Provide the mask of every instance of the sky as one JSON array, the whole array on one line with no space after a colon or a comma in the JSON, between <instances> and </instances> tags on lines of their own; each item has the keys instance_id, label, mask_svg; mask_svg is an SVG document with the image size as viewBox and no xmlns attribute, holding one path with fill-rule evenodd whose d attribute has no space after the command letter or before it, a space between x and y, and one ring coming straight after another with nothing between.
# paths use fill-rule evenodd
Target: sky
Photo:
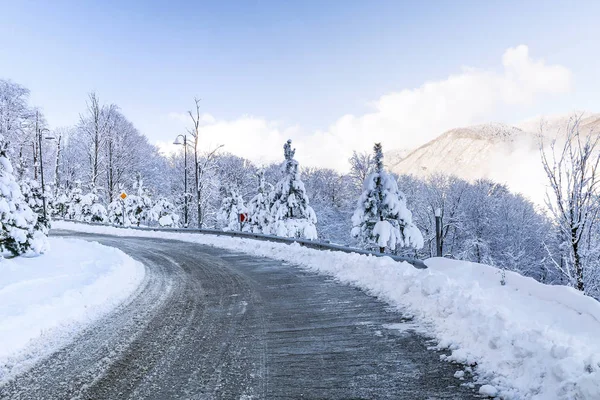
<instances>
[{"instance_id":1,"label":"sky","mask_svg":"<svg viewBox=\"0 0 600 400\"><path fill-rule=\"evenodd\" d=\"M513 1L493 2L471 1L408 2L398 1L240 1L214 2L188 1L26 1L0 0L0 78L14 81L31 89L31 103L42 108L51 127L74 125L85 108L86 94L95 90L102 102L118 104L122 111L149 140L168 150L173 138L190 126L186 111L192 109L194 97L201 98L203 121L201 146L206 149L222 144L225 150L260 163L281 159L284 140L293 139L300 163L344 170L352 150L367 151L379 140L386 150L416 148L451 128L490 121L514 123L533 116L561 114L577 110L598 112L600 51L598 46L600 2Z\"/></svg>"}]
</instances>

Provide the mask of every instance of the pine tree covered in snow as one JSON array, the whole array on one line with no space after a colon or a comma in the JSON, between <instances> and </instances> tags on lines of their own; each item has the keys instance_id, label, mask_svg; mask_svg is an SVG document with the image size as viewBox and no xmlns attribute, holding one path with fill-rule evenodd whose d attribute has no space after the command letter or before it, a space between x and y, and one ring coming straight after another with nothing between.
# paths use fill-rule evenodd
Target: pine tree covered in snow
<instances>
[{"instance_id":1,"label":"pine tree covered in snow","mask_svg":"<svg viewBox=\"0 0 600 400\"><path fill-rule=\"evenodd\" d=\"M301 180L298 168L298 162L294 159L295 149L290 148L292 141L288 140L284 146L284 154L285 160L282 166L284 174L282 178L276 185L272 193L272 204L270 212L272 223L270 232L278 236L302 238L313 240L317 239L317 232L316 227L317 219L313 209L310 207L304 184Z\"/></svg>"},{"instance_id":2,"label":"pine tree covered in snow","mask_svg":"<svg viewBox=\"0 0 600 400\"><path fill-rule=\"evenodd\" d=\"M271 202L270 197L273 186L265 182L265 174L263 170L261 170L257 173L258 185L257 194L252 198L248 204L248 221L247 230L256 233L271 234L270 230L271 218L270 214Z\"/></svg>"},{"instance_id":3,"label":"pine tree covered in snow","mask_svg":"<svg viewBox=\"0 0 600 400\"><path fill-rule=\"evenodd\" d=\"M140 223L147 224L150 220L150 215L152 207L152 201L145 188L141 176L138 174L136 178L136 182L134 184L134 190L136 190L137 195L129 195L125 200L125 211L131 224L140 225Z\"/></svg>"},{"instance_id":4,"label":"pine tree covered in snow","mask_svg":"<svg viewBox=\"0 0 600 400\"><path fill-rule=\"evenodd\" d=\"M48 247L46 235L38 224L38 216L27 203L13 174L13 169L7 153L8 145L3 136L0 136L0 252L8 252L14 256L29 252L36 254L42 253Z\"/></svg>"},{"instance_id":5,"label":"pine tree covered in snow","mask_svg":"<svg viewBox=\"0 0 600 400\"><path fill-rule=\"evenodd\" d=\"M159 199L156 203L152 208L150 212L150 220L155 221L162 227L176 227L179 225L179 221L180 217L175 211L175 206L170 202L165 199Z\"/></svg>"},{"instance_id":6,"label":"pine tree covered in snow","mask_svg":"<svg viewBox=\"0 0 600 400\"><path fill-rule=\"evenodd\" d=\"M217 221L220 227L225 231L229 231L240 230L239 214L247 212L243 199L234 185L226 185L222 187L221 186L222 200L221 206L217 214Z\"/></svg>"},{"instance_id":7,"label":"pine tree covered in snow","mask_svg":"<svg viewBox=\"0 0 600 400\"><path fill-rule=\"evenodd\" d=\"M108 206L108 223L116 225L129 226L131 225L131 223L126 212L124 216L125 205L125 201L119 198L112 201Z\"/></svg>"},{"instance_id":8,"label":"pine tree covered in snow","mask_svg":"<svg viewBox=\"0 0 600 400\"><path fill-rule=\"evenodd\" d=\"M74 188L71 191L68 197L67 214L68 218L72 220L81 221L83 220L82 213L82 195L81 182L77 181Z\"/></svg>"},{"instance_id":9,"label":"pine tree covered in snow","mask_svg":"<svg viewBox=\"0 0 600 400\"><path fill-rule=\"evenodd\" d=\"M374 147L374 172L369 175L364 183L363 192L359 199L357 208L352 218L353 225L352 236L358 239L365 248L378 248L383 252L385 248L395 250L397 246L414 248L419 249L423 247L423 238L421 233L412 221L412 213L406 208L406 197L398 188L396 180L384 170L382 146L378 142Z\"/></svg>"},{"instance_id":10,"label":"pine tree covered in snow","mask_svg":"<svg viewBox=\"0 0 600 400\"><path fill-rule=\"evenodd\" d=\"M69 200L68 196L64 193L64 189L59 189L54 201L53 206L52 213L53 211L53 216L63 218L67 216Z\"/></svg>"},{"instance_id":11,"label":"pine tree covered in snow","mask_svg":"<svg viewBox=\"0 0 600 400\"><path fill-rule=\"evenodd\" d=\"M46 234L48 233L49 227L49 220L45 220L43 214L43 195L40 184L36 181L28 178L25 178L19 182L21 192L26 202L29 206L38 216L36 224L36 228Z\"/></svg>"}]
</instances>

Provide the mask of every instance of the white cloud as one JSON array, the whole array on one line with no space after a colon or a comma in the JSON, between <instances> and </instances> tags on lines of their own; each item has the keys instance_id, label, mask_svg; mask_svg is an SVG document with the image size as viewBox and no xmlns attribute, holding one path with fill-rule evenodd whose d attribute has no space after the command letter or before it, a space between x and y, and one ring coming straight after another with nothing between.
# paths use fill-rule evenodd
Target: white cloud
<instances>
[{"instance_id":1,"label":"white cloud","mask_svg":"<svg viewBox=\"0 0 600 400\"><path fill-rule=\"evenodd\" d=\"M336 168L342 170L347 169L347 160L353 150L369 150L374 142L381 141L387 150L414 148L436 137L448 129L483 122L493 118L502 109L508 107L525 107L532 104L542 96L567 92L571 86L571 73L567 68L557 65L546 65L544 61L531 59L527 46L522 45L506 50L502 58L501 72L471 68L464 68L462 72L450 76L444 80L428 82L417 88L386 94L371 104L372 111L363 115L343 115L326 130L314 132L303 132L297 127L285 127L262 118L247 116L231 121L218 121L208 114L203 118L202 145L224 144L227 151L260 162L282 159L282 145L288 137L294 140L299 161L305 164ZM181 114L171 113L171 118L183 120Z\"/></svg>"}]
</instances>

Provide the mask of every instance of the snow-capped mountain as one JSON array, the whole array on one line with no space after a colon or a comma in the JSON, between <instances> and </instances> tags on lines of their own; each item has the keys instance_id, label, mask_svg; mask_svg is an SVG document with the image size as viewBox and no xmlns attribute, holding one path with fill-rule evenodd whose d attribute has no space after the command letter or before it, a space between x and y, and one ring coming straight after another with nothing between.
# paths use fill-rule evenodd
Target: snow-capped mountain
<instances>
[{"instance_id":1,"label":"snow-capped mountain","mask_svg":"<svg viewBox=\"0 0 600 400\"><path fill-rule=\"evenodd\" d=\"M400 160L389 157L388 166L392 171L401 174L410 174L423 177L436 173L442 173L456 175L464 179L473 180L480 178L492 178L493 172L498 166L501 158L519 151L526 150L530 152L536 149L537 143L535 135L515 127L497 123L493 123L451 130L411 152Z\"/></svg>"},{"instance_id":2,"label":"snow-capped mountain","mask_svg":"<svg viewBox=\"0 0 600 400\"><path fill-rule=\"evenodd\" d=\"M570 120L576 115L580 115L580 133L600 133L600 114L584 113L571 114L532 118L513 126L497 123L486 124L454 129L446 132L435 139L408 153L404 150L392 150L386 154L386 164L391 171L400 174L409 174L423 178L436 173L451 174L470 181L485 178L507 184L513 191L522 193L535 202L542 203L545 197L546 177L541 165L538 136L541 128L545 143L549 143L551 139L564 136Z\"/></svg>"}]
</instances>

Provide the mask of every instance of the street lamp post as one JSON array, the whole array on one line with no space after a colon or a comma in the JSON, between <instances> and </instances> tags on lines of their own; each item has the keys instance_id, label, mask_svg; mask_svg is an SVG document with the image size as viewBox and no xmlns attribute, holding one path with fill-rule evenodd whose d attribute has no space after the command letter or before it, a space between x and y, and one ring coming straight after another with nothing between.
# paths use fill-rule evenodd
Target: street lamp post
<instances>
[{"instance_id":1,"label":"street lamp post","mask_svg":"<svg viewBox=\"0 0 600 400\"><path fill-rule=\"evenodd\" d=\"M184 145L184 225L187 229L188 225L188 201L187 178L187 135L183 134L178 135L173 143L176 145ZM183 142L180 141L180 138L183 138Z\"/></svg>"}]
</instances>

